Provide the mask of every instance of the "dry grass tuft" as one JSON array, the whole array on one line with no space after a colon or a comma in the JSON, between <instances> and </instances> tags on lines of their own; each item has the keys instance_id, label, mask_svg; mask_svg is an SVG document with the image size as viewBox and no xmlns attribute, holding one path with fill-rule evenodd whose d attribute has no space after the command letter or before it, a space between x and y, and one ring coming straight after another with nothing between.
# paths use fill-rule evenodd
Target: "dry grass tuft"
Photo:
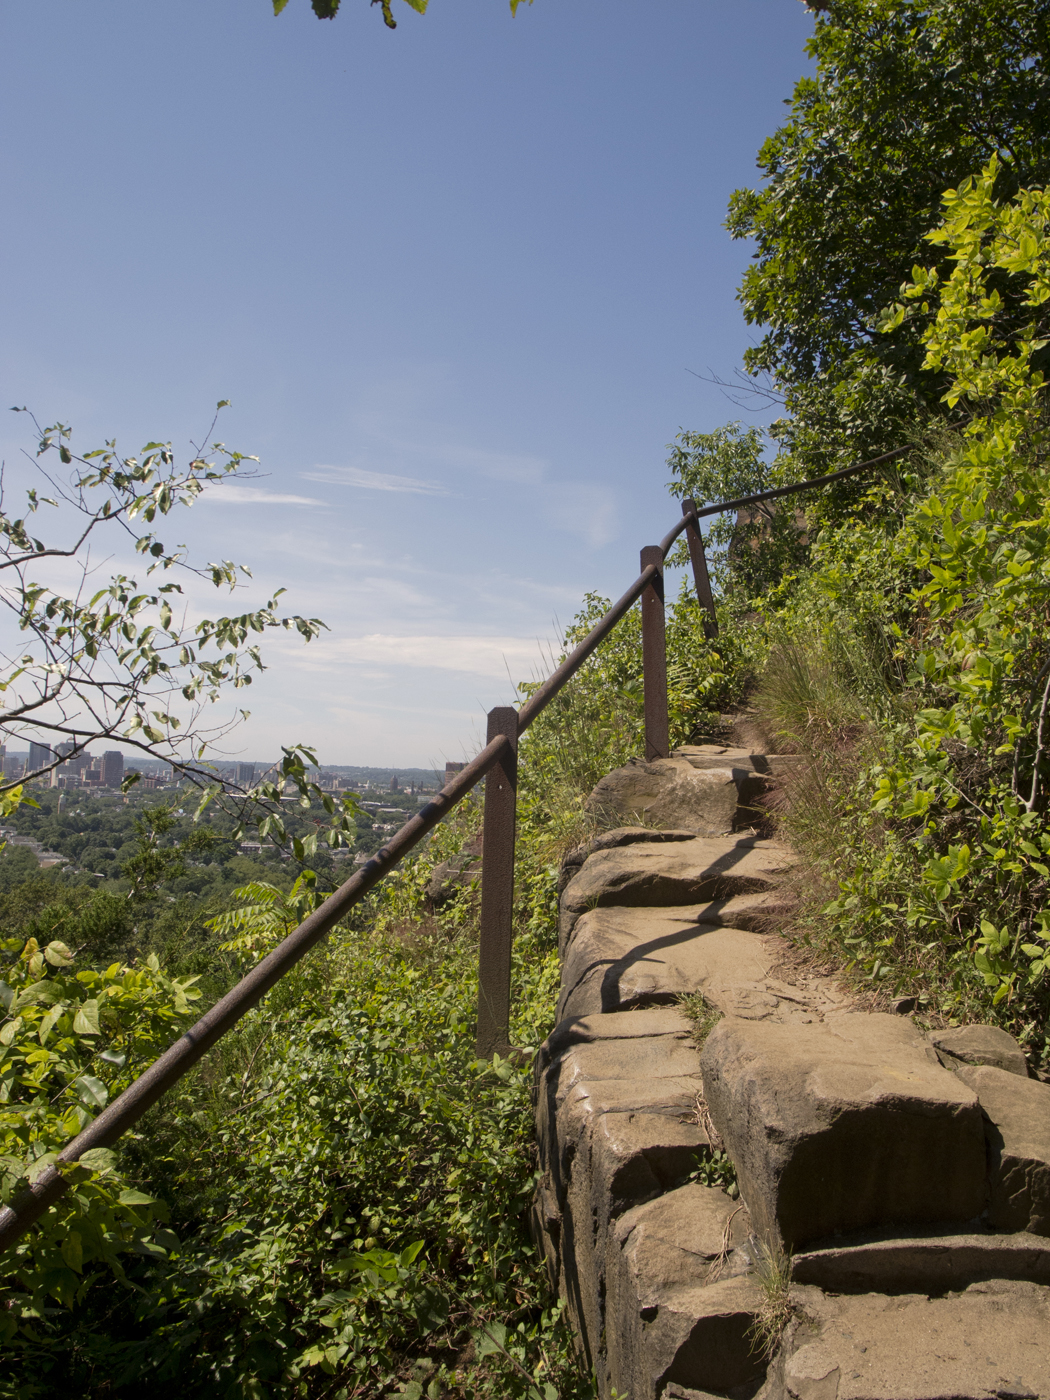
<instances>
[{"instance_id":1,"label":"dry grass tuft","mask_svg":"<svg viewBox=\"0 0 1050 1400\"><path fill-rule=\"evenodd\" d=\"M795 1310L790 1297L791 1269L791 1256L770 1240L758 1242L754 1276L763 1294L763 1305L749 1331L752 1347L768 1358L772 1357Z\"/></svg>"},{"instance_id":2,"label":"dry grass tuft","mask_svg":"<svg viewBox=\"0 0 1050 1400\"><path fill-rule=\"evenodd\" d=\"M708 1036L722 1017L722 1013L708 1004L700 991L681 996L678 1003L691 1025L693 1038L698 1050L702 1050Z\"/></svg>"}]
</instances>

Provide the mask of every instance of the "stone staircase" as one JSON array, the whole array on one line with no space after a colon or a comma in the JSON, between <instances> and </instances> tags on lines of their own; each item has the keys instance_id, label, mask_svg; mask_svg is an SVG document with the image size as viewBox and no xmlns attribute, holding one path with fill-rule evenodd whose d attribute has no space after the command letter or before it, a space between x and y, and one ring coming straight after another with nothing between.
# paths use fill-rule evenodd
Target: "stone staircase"
<instances>
[{"instance_id":1,"label":"stone staircase","mask_svg":"<svg viewBox=\"0 0 1050 1400\"><path fill-rule=\"evenodd\" d=\"M534 1227L601 1396L646 1400L991 1400L1050 1400L1050 1086L1029 1078L1023 1052L1006 1033L983 1025L924 1034L908 1016L861 1011L837 982L813 972L776 930L792 908L792 852L752 829L756 811L798 759L715 745L682 748L665 760L632 763L601 780L589 803L611 828L565 860L560 891L561 990L557 1026L536 1059L536 1128L541 1170L534 1206ZM739 1189L701 1184L713 1151L728 1153ZM683 1013L681 998L702 995L702 1027Z\"/></svg>"}]
</instances>

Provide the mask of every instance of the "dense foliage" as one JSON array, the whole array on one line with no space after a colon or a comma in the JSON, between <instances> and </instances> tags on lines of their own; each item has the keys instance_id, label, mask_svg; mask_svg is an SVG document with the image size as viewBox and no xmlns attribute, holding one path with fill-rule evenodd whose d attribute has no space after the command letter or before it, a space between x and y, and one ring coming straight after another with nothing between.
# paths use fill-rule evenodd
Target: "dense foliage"
<instances>
[{"instance_id":1,"label":"dense foliage","mask_svg":"<svg viewBox=\"0 0 1050 1400\"><path fill-rule=\"evenodd\" d=\"M1047 558L1050 525L1045 378L1038 359L1045 340L1050 262L1047 194L1029 190L1002 202L997 161L945 196L945 220L927 236L945 263L916 268L900 302L888 308L881 323L888 333L910 321L926 349L925 368L945 376L949 401L965 425L954 435L935 429L902 478L869 486L862 507L817 530L809 562L749 603L758 613L767 662L753 700L780 741L810 754L809 780L799 784L787 825L833 899L808 911L811 934L877 988L917 993L930 1014L1001 1019L1027 1043L1037 1064L1047 1057L1050 934L1044 913L1050 873L1047 779L1050 705Z\"/></svg>"},{"instance_id":2,"label":"dense foliage","mask_svg":"<svg viewBox=\"0 0 1050 1400\"><path fill-rule=\"evenodd\" d=\"M10 1285L7 1394L29 1396L73 1384L92 1393L137 1394L144 1384L169 1395L353 1394L570 1396L583 1385L526 1228L533 1173L528 1063L475 1063L472 1026L476 991L476 892L468 886L431 915L424 890L433 868L476 836L480 812L469 806L346 927L286 980L142 1126L71 1198L85 1210L81 1256L62 1257L61 1276L51 1258L71 1223L57 1211L26 1243L28 1261ZM101 1040L72 1005L47 1043L49 1070L67 1121L48 1120L52 1150L79 1126L89 1091L97 1108L122 1075L150 1060L162 1043L126 1045L146 995L165 975L150 961L76 974L48 1006L79 997L103 1005L99 986L118 985L129 994L107 1003ZM212 912L199 900L192 961L209 960L212 997L317 902L317 880L276 868ZM548 1029L557 978L551 849L535 858L526 823L520 871L514 1002L516 1044L533 1047ZM93 902L117 897L64 880L56 872L13 890L7 924L60 920L75 933ZM9 1064L40 1059L40 1014L35 1010L4 1022ZM36 944L10 938L8 986L39 972ZM135 905L139 920L163 919L171 869L161 873L156 902ZM70 947L53 940L48 957L74 968Z\"/></svg>"},{"instance_id":3,"label":"dense foliage","mask_svg":"<svg viewBox=\"0 0 1050 1400\"><path fill-rule=\"evenodd\" d=\"M1001 196L1050 182L1050 86L1047 79L1050 8L1045 0L831 0L820 15L809 47L817 72L796 85L789 120L765 143L758 158L765 185L734 194L728 224L734 236L755 240L755 258L739 292L747 320L765 328L762 340L745 358L751 372L771 375L789 410L779 427L782 443L796 455L798 477L876 455L906 442L918 412L942 412L943 371L925 358L919 333L905 324L890 336L877 336L874 322L919 261L929 260L923 238L937 221L941 194L982 168L994 153L1003 157L996 192Z\"/></svg>"}]
</instances>

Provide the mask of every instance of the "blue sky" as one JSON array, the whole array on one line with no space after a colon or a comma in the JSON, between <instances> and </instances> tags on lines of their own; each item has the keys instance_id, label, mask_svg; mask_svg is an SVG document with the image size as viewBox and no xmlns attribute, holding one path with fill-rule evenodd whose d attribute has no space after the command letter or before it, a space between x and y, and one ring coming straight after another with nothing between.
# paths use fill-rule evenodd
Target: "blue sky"
<instances>
[{"instance_id":1,"label":"blue sky","mask_svg":"<svg viewBox=\"0 0 1050 1400\"><path fill-rule=\"evenodd\" d=\"M337 20L322 23L298 0L275 20L268 0L51 0L4 8L0 57L3 183L0 400L73 425L81 449L113 436L129 451L158 436L182 448L206 429L215 400L229 397L220 435L261 459L258 480L214 491L181 525L198 557L228 556L251 564L258 586L238 607L283 584L292 610L325 618L331 629L320 643L269 642L269 670L249 695L253 714L234 747L261 760L284 742L310 742L328 763L430 765L474 751L487 707L512 699L512 681L530 678L588 590L616 595L636 574L639 548L661 537L678 511L666 492L666 446L681 427L706 431L740 412L690 371L731 374L751 340L734 295L751 250L722 228L729 192L756 179L754 153L783 117L814 20L797 0L537 0L512 19L504 0L433 0L425 18L397 0L395 33L364 0L345 0ZM9 462L26 442L24 418L3 415L0 448Z\"/></svg>"}]
</instances>

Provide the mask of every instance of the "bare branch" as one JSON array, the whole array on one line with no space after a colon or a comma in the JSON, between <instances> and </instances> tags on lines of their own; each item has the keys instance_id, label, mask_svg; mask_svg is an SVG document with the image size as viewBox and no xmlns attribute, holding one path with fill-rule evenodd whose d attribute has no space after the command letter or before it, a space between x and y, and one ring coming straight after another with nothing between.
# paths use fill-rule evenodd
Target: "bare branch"
<instances>
[{"instance_id":1,"label":"bare branch","mask_svg":"<svg viewBox=\"0 0 1050 1400\"><path fill-rule=\"evenodd\" d=\"M687 369L688 372L702 381L717 386L730 402L748 412L761 412L773 405L784 406L785 398L774 389L768 375L762 377L751 375L738 368L734 370L735 381L726 381L709 369L706 375ZM755 399L759 400L758 405L753 404Z\"/></svg>"}]
</instances>

